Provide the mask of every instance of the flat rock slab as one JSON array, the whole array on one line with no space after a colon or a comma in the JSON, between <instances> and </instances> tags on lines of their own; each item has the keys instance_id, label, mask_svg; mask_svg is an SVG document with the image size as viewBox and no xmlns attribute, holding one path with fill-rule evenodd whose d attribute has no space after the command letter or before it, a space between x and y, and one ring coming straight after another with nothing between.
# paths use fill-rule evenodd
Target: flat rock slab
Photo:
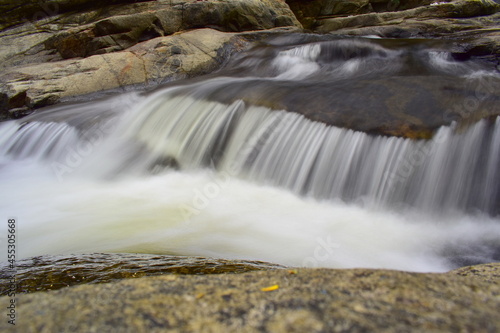
<instances>
[{"instance_id":1,"label":"flat rock slab","mask_svg":"<svg viewBox=\"0 0 500 333\"><path fill-rule=\"evenodd\" d=\"M135 279L105 284L77 286L55 291L18 296L16 311L19 315L15 326L19 332L231 332L377 332L441 332L445 331L498 332L500 328L500 286L497 279L485 282L480 276L468 277L452 272L444 274L424 274L395 271L362 269L342 270L320 269L298 269L254 272L241 274L201 275L172 275ZM485 271L498 270L498 263L483 268L482 276L488 275ZM0 323L2 332L12 327L5 320ZM7 305L8 297L1 297L0 302Z\"/></svg>"}]
</instances>

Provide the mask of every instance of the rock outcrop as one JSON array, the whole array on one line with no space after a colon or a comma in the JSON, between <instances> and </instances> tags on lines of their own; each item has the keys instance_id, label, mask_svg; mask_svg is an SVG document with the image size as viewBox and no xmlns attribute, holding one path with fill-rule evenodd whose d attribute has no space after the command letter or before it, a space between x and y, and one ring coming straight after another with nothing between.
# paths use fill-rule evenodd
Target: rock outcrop
<instances>
[{"instance_id":1,"label":"rock outcrop","mask_svg":"<svg viewBox=\"0 0 500 333\"><path fill-rule=\"evenodd\" d=\"M57 103L63 98L87 94L137 84L155 84L165 81L209 72L222 63L225 45L229 48L236 45L244 40L236 38L234 34L220 32L210 29L200 29L172 36L160 37L141 43L126 51L110 53L82 58L70 59L49 63L15 67L7 69L0 74L0 79L3 83L0 94L3 98L3 109L21 113L27 110Z\"/></svg>"},{"instance_id":2,"label":"rock outcrop","mask_svg":"<svg viewBox=\"0 0 500 333\"><path fill-rule=\"evenodd\" d=\"M322 12L308 10L309 16L303 16L304 10L296 6L294 0L290 1L291 7L307 28L319 33L328 33L338 35L365 36L369 35L390 38L413 38L417 37L454 39L464 44L464 54L479 56L493 56L499 64L498 56L500 52L500 3L490 0L467 0L445 1L364 1L364 14L357 10L341 12L333 11L325 7L328 1L304 2L297 1L300 6L312 6L316 3L323 3ZM375 11L374 8L391 8L391 3L398 3L394 11Z\"/></svg>"},{"instance_id":3,"label":"rock outcrop","mask_svg":"<svg viewBox=\"0 0 500 333\"><path fill-rule=\"evenodd\" d=\"M305 27L319 33L327 33L342 36L376 36L390 38L442 38L454 40L462 44L464 56L489 56L500 65L500 5L499 1L487 0L449 0L445 1L363 0L353 2L348 5L340 6L345 2L334 0L319 0L311 1L287 0L290 6Z\"/></svg>"},{"instance_id":4,"label":"rock outcrop","mask_svg":"<svg viewBox=\"0 0 500 333\"><path fill-rule=\"evenodd\" d=\"M468 269L477 272L474 276L464 276L464 270L442 274L422 274L383 270L356 269L346 270L318 269L284 269L236 274L206 275L168 275L135 279L103 284L76 286L54 291L18 295L16 328L23 332L143 332L150 331L215 332L234 331L255 332L347 332L458 331L495 332L499 330L500 286L498 282L498 263ZM10 326L5 320L0 323L0 329L5 332ZM9 297L0 297L1 304L8 304Z\"/></svg>"},{"instance_id":5,"label":"rock outcrop","mask_svg":"<svg viewBox=\"0 0 500 333\"><path fill-rule=\"evenodd\" d=\"M453 0L441 1L419 0L358 0L354 1L332 0L314 0L310 1L292 0L287 0L291 8L305 27L320 32L326 32L348 27L361 27L379 25L384 22L390 22L390 24L398 24L395 20L417 19L423 20L433 18L466 18L493 14L498 11L499 6L494 0Z\"/></svg>"},{"instance_id":6,"label":"rock outcrop","mask_svg":"<svg viewBox=\"0 0 500 333\"><path fill-rule=\"evenodd\" d=\"M134 1L120 0L102 3L86 0L75 1L59 0L48 1L41 5L38 1L24 0L22 6L14 6L8 2L0 3L6 14L0 23L4 30L0 32L0 113L5 117L21 115L32 109L56 103L65 97L79 95L136 84L145 84L202 74L213 70L231 53L229 49L241 47L242 38L232 39L235 32L262 30L283 27L302 27L286 4L279 0L196 1L192 0L156 1ZM211 28L194 32L189 29ZM173 35L181 31L189 31L178 35Z\"/></svg>"},{"instance_id":7,"label":"rock outcrop","mask_svg":"<svg viewBox=\"0 0 500 333\"><path fill-rule=\"evenodd\" d=\"M309 27L313 26L316 20L320 17L350 15L354 15L371 12L373 9L370 4L370 0L356 0L352 1L344 0L314 0L310 1L294 0L286 0L292 10L296 15L299 20L305 27Z\"/></svg>"},{"instance_id":8,"label":"rock outcrop","mask_svg":"<svg viewBox=\"0 0 500 333\"><path fill-rule=\"evenodd\" d=\"M434 1L430 0L356 0L352 1L342 0L311 0L307 1L301 0L286 0L298 18L305 27L309 27L313 26L317 19L327 18L328 17L349 16L363 14L373 12L385 12L411 9L417 7L430 5Z\"/></svg>"},{"instance_id":9,"label":"rock outcrop","mask_svg":"<svg viewBox=\"0 0 500 333\"><path fill-rule=\"evenodd\" d=\"M389 25L405 25L408 20L416 20L423 21L437 19L460 19L490 15L494 14L500 10L500 5L490 0L481 1L461 0L452 2L430 5L402 11L381 13L371 13L354 17L328 18L318 20L315 31L320 32L328 32L351 27L363 27Z\"/></svg>"}]
</instances>

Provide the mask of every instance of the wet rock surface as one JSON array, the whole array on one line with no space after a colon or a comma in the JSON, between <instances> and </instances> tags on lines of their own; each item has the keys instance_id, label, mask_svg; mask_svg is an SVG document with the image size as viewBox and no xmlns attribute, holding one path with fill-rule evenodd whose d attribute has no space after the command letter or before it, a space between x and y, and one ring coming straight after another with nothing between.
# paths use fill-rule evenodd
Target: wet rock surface
<instances>
[{"instance_id":1,"label":"wet rock surface","mask_svg":"<svg viewBox=\"0 0 500 333\"><path fill-rule=\"evenodd\" d=\"M24 10L4 3L8 15L4 20L4 29L0 34L0 45L10 46L0 49L1 66L0 81L0 114L2 119L19 118L39 108L74 98L109 91L119 92L127 87L152 87L172 81L202 75L221 67L233 54L248 49L250 42L261 40L272 35L289 35L299 31L300 25L286 3L279 1L228 2L204 1L117 1L104 5L83 0L76 2L54 0L42 7L37 3L27 0ZM292 87L285 82L270 83L249 87L247 95L240 97L247 102L300 113L311 119L333 125L371 133L428 139L438 127L455 121L471 123L481 118L498 115L498 79L457 79L434 75L418 64L416 58L413 73L401 73L396 79L380 76L365 77L357 82L337 82L327 87L305 82ZM287 1L303 24L324 35L310 35L309 40L371 35L386 38L398 38L394 43L410 44L421 39L449 41L447 49L457 61L486 61L491 69L500 68L498 23L499 5L492 1L450 1L437 4L426 1L341 1ZM361 47L351 52L343 50L344 61L364 55ZM213 99L225 101L228 97L215 92ZM245 34L241 30L269 29ZM245 88L241 82L229 89ZM24 15L31 19L18 21ZM208 29L184 30L204 27Z\"/></svg>"},{"instance_id":2,"label":"wet rock surface","mask_svg":"<svg viewBox=\"0 0 500 333\"><path fill-rule=\"evenodd\" d=\"M18 262L18 332L84 331L88 332L185 331L271 331L275 332L458 331L496 332L500 330L498 311L500 307L499 267L496 263L466 267L444 274L420 274L381 270L283 269L277 265L244 261L229 261L200 258L95 255L90 257L42 257ZM22 116L37 108L58 103L66 98L138 85L154 85L208 73L219 67L233 54L248 47L248 42L297 31L302 27L284 1L148 1L120 0L103 2L55 0L44 2L24 0L13 5L12 1L0 1L0 8L6 14L0 21L0 119ZM356 82L337 82L325 88L305 82L300 87L291 87L285 82L264 83L249 90L244 102L302 113L311 119L373 133L428 139L437 127L455 121L471 121L499 114L498 81L476 81L423 73L403 73L396 77L367 77ZM462 61L479 59L500 70L499 6L497 1L446 1L431 5L431 1L300 1L288 0L289 4L303 25L314 32L336 37L371 36L390 38L433 38L452 42L452 56ZM222 91L213 91L211 99L231 103ZM0 330L11 329L5 321L1 321ZM243 82L231 89L245 89ZM2 294L7 292L8 285L3 283ZM246 33L241 31L277 29ZM6 270L1 270L2 277L8 278ZM4 296L1 301L5 304L10 300Z\"/></svg>"},{"instance_id":3,"label":"wet rock surface","mask_svg":"<svg viewBox=\"0 0 500 333\"><path fill-rule=\"evenodd\" d=\"M265 106L278 110L282 109L299 113L312 120L368 133L417 139L429 139L440 126L450 125L454 120L465 125L474 123L482 118L494 117L500 114L499 102L500 98L496 93L490 93L490 88L499 87L500 81L490 80L491 86L483 82L475 82L483 85L474 87L471 81L435 76L416 76L414 77L396 77L362 80L355 82L341 82L321 87L312 83L291 87L286 83L262 83L257 87L248 87L246 95L240 97L249 104ZM214 100L230 103L235 99L224 94L224 90L220 90L211 95ZM245 83L226 88L235 91L239 89L244 90ZM477 94L484 97L480 99L475 96Z\"/></svg>"},{"instance_id":4,"label":"wet rock surface","mask_svg":"<svg viewBox=\"0 0 500 333\"><path fill-rule=\"evenodd\" d=\"M138 254L114 254L96 253L89 254L58 256L42 256L21 260L16 263L16 275L17 293L30 293L38 291L56 290L74 285L104 283L127 279L170 274L198 275L203 274L241 273L258 270L281 269L285 267L264 262L250 261L244 261L190 257ZM1 295L6 295L8 291L8 278L11 274L8 265L0 266L0 275L2 279L0 285Z\"/></svg>"},{"instance_id":5,"label":"wet rock surface","mask_svg":"<svg viewBox=\"0 0 500 333\"><path fill-rule=\"evenodd\" d=\"M279 35L261 42L246 52L234 55L227 65L216 73L192 81L197 82L207 82L203 89L203 98L230 104L240 99L249 104L299 113L309 119L340 127L369 133L418 139L428 139L441 126L447 126L455 122L465 126L474 123L482 118L494 117L500 114L500 78L491 64L486 60L478 58L462 58L463 54L453 42L433 39L389 39L343 38L325 35L291 34L287 36ZM189 94L192 89L187 88L178 93ZM216 79L225 77L226 83Z\"/></svg>"},{"instance_id":6,"label":"wet rock surface","mask_svg":"<svg viewBox=\"0 0 500 333\"><path fill-rule=\"evenodd\" d=\"M203 275L168 275L135 279L103 284L70 287L55 291L20 295L17 311L22 314L15 327L25 332L83 331L89 332L168 331L196 332L202 330L208 332L242 330L246 332L272 331L277 332L350 332L383 331L391 332L412 331L462 331L493 332L499 330L500 288L498 282L498 263L473 267L482 274L474 276L462 276L464 269L443 274L424 274L395 271L361 269L343 270L321 269L285 269L237 274ZM0 329L6 329L8 324L3 320Z\"/></svg>"}]
</instances>

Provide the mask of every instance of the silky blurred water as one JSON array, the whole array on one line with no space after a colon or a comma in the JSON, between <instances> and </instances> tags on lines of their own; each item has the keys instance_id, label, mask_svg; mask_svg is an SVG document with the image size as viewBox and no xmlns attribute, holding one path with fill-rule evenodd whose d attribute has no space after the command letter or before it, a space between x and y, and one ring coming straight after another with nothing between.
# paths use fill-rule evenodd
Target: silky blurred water
<instances>
[{"instance_id":1,"label":"silky blurred water","mask_svg":"<svg viewBox=\"0 0 500 333\"><path fill-rule=\"evenodd\" d=\"M214 77L160 89L151 94L131 93L91 102L58 106L19 120L0 123L0 216L17 220L17 250L20 258L39 255L102 252L119 252L206 256L233 259L262 260L291 266L392 268L414 271L445 271L461 265L500 260L499 186L500 120L483 120L465 129L458 130L455 124L438 129L431 140L417 140L373 135L311 121L298 114L270 107L253 105L243 98L227 103L212 99L214 91L227 90L234 84L259 79L293 83L325 77L337 80L399 71L403 65L395 60L403 51L358 41L341 41L336 44L315 43L286 48L272 54L271 61L242 56L233 70L240 75ZM495 75L474 65L455 62L447 52L429 51L423 64L448 76ZM242 75L250 68L255 68L255 76ZM6 228L0 236L6 239Z\"/></svg>"}]
</instances>

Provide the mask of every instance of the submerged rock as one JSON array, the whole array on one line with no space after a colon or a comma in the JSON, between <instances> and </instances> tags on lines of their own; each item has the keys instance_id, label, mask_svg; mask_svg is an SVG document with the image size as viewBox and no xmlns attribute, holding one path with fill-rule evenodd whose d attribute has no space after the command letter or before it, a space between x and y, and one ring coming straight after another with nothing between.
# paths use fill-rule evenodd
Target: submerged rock
<instances>
[{"instance_id":1,"label":"submerged rock","mask_svg":"<svg viewBox=\"0 0 500 333\"><path fill-rule=\"evenodd\" d=\"M500 85L500 80L492 78L487 80L477 80L473 81L460 78L425 75L360 79L356 81L339 82L322 85L306 82L292 87L286 82L259 82L252 85L252 82L235 83L231 86L214 92L210 98L227 103L231 103L240 98L249 103L279 110L281 109L299 113L312 120L343 128L347 128L368 133L419 139L430 139L440 126L450 125L454 121L467 125L473 124L482 118L500 116L498 89ZM245 91L245 96L238 95L238 91Z\"/></svg>"},{"instance_id":2,"label":"submerged rock","mask_svg":"<svg viewBox=\"0 0 500 333\"><path fill-rule=\"evenodd\" d=\"M460 331L493 332L500 330L498 311L500 307L500 288L497 275L498 263L475 267L484 271L484 282L482 278L462 276L457 272L442 274L426 274L384 270L354 269L347 270L311 269L276 270L238 274L203 275L170 275L135 279L96 285L75 286L56 291L19 295L16 310L20 315L15 327L24 332L84 331L88 332L127 331L151 331L214 332L229 331L262 332L356 332L379 331L393 332L410 331ZM1 321L0 330L10 328L6 321ZM10 300L3 296L0 301L6 303Z\"/></svg>"}]
</instances>

